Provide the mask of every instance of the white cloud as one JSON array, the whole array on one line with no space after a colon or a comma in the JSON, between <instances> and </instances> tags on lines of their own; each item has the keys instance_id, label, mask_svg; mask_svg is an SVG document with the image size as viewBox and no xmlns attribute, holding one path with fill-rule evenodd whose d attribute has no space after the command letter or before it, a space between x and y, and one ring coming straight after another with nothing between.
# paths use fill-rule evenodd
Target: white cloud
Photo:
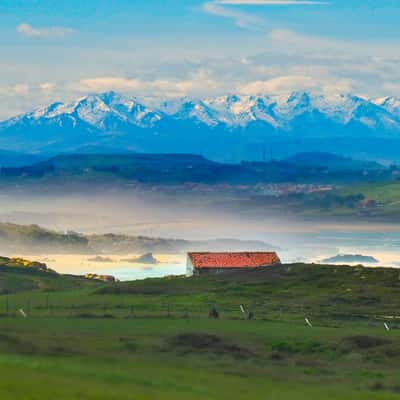
<instances>
[{"instance_id":1,"label":"white cloud","mask_svg":"<svg viewBox=\"0 0 400 400\"><path fill-rule=\"evenodd\" d=\"M384 90L385 88L386 94L393 94L399 96L400 94L400 83L396 82L385 82L383 85Z\"/></svg>"},{"instance_id":2,"label":"white cloud","mask_svg":"<svg viewBox=\"0 0 400 400\"><path fill-rule=\"evenodd\" d=\"M183 96L198 97L218 95L237 92L251 94L267 93L272 94L282 94L304 90L324 94L350 93L372 97L382 97L388 95L400 96L400 41L360 41L342 40L330 37L308 35L287 30L273 30L272 32L254 36L254 41L235 42L232 51L225 51L232 43L223 38L215 37L215 42L206 44L221 50L215 54L193 45L174 53L176 43L164 49L167 56L145 59L149 52L147 48L134 51L118 51L114 52L92 49L79 53L74 59L74 52L53 57L52 63L46 64L35 48L31 63L27 66L25 57L18 60L6 57L0 60L0 73L6 79L0 89L0 116L8 116L56 101L68 101L82 95L113 90L139 97L179 97ZM224 11L243 11L234 6L217 4ZM250 20L246 19L239 22L246 27L250 27ZM58 46L64 52L69 51ZM27 77L26 82L20 77ZM231 16L231 21L237 21ZM195 47L196 53L191 52Z\"/></svg>"},{"instance_id":3,"label":"white cloud","mask_svg":"<svg viewBox=\"0 0 400 400\"><path fill-rule=\"evenodd\" d=\"M23 96L28 94L30 90L30 86L24 83L19 83L14 85L4 87L0 87L0 95L9 97L16 96Z\"/></svg>"},{"instance_id":4,"label":"white cloud","mask_svg":"<svg viewBox=\"0 0 400 400\"><path fill-rule=\"evenodd\" d=\"M272 79L266 80L259 80L244 84L239 86L239 92L247 94L278 93L287 92L293 91L294 87L298 90L302 90L314 88L316 87L316 82L312 77L308 76L281 76Z\"/></svg>"},{"instance_id":5,"label":"white cloud","mask_svg":"<svg viewBox=\"0 0 400 400\"><path fill-rule=\"evenodd\" d=\"M266 80L260 80L251 82L241 85L239 85L238 90L240 93L257 95L266 93L275 95L288 94L294 91L310 91L328 94L347 93L351 91L352 87L352 82L344 79L337 79L330 77L321 78L309 76L297 75L285 75Z\"/></svg>"},{"instance_id":6,"label":"white cloud","mask_svg":"<svg viewBox=\"0 0 400 400\"><path fill-rule=\"evenodd\" d=\"M288 30L281 29L276 29L269 33L268 38L274 42L279 45L283 45L290 46L298 50L300 49L312 52L316 50L325 50L328 48L333 50L337 50L341 51L349 49L349 47L353 48L360 45L352 42L339 41L334 39L314 36L306 35L295 32Z\"/></svg>"},{"instance_id":7,"label":"white cloud","mask_svg":"<svg viewBox=\"0 0 400 400\"><path fill-rule=\"evenodd\" d=\"M227 7L226 6L256 5L261 6L271 6L316 5L322 5L329 4L324 1L312 0L213 0L215 1L210 1L203 4L203 10L208 13L214 15L226 18L233 20L238 27L246 29L258 29L266 26L266 21L260 17L240 11L237 8Z\"/></svg>"},{"instance_id":8,"label":"white cloud","mask_svg":"<svg viewBox=\"0 0 400 400\"><path fill-rule=\"evenodd\" d=\"M215 2L219 4L240 5L325 5L329 3L324 1L302 0L218 0Z\"/></svg>"},{"instance_id":9,"label":"white cloud","mask_svg":"<svg viewBox=\"0 0 400 400\"><path fill-rule=\"evenodd\" d=\"M56 84L52 82L44 82L39 85L39 87L42 91L49 92L53 91L56 87Z\"/></svg>"},{"instance_id":10,"label":"white cloud","mask_svg":"<svg viewBox=\"0 0 400 400\"><path fill-rule=\"evenodd\" d=\"M203 5L203 10L208 13L214 15L226 18L233 20L236 25L241 28L248 29L258 29L265 25L265 21L257 16L251 15L238 10L225 7L221 5L223 3L208 2Z\"/></svg>"},{"instance_id":11,"label":"white cloud","mask_svg":"<svg viewBox=\"0 0 400 400\"><path fill-rule=\"evenodd\" d=\"M12 93L14 93L18 95L24 95L28 94L30 87L29 89L29 85L25 84L17 84L12 87Z\"/></svg>"},{"instance_id":12,"label":"white cloud","mask_svg":"<svg viewBox=\"0 0 400 400\"><path fill-rule=\"evenodd\" d=\"M86 93L102 92L113 90L124 92L131 92L146 95L172 97L178 97L188 95L194 95L200 93L204 94L216 91L220 88L220 84L205 70L200 69L191 73L189 77L185 79L167 78L149 80L143 79L134 79L123 77L111 77L107 76L83 79L78 82L73 83L70 88L79 92Z\"/></svg>"},{"instance_id":13,"label":"white cloud","mask_svg":"<svg viewBox=\"0 0 400 400\"><path fill-rule=\"evenodd\" d=\"M79 83L72 85L78 90L84 92L92 92L114 90L133 90L139 88L140 84L140 81L134 79L130 79L122 77L110 77L106 76L102 77L83 79L78 82Z\"/></svg>"},{"instance_id":14,"label":"white cloud","mask_svg":"<svg viewBox=\"0 0 400 400\"><path fill-rule=\"evenodd\" d=\"M75 30L70 28L56 26L45 28L36 28L31 25L27 23L23 23L17 26L17 32L24 36L28 38L38 39L53 38L62 38L66 36L75 32Z\"/></svg>"}]
</instances>

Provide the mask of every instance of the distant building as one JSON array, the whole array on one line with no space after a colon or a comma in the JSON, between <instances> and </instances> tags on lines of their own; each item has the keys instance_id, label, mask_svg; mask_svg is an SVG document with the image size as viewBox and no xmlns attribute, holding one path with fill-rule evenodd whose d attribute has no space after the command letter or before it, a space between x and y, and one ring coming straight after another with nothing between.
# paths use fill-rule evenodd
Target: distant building
<instances>
[{"instance_id":1,"label":"distant building","mask_svg":"<svg viewBox=\"0 0 400 400\"><path fill-rule=\"evenodd\" d=\"M117 280L114 276L108 275L100 275L92 273L89 273L85 275L86 280L87 279L98 280L100 281L113 283L118 281Z\"/></svg>"},{"instance_id":2,"label":"distant building","mask_svg":"<svg viewBox=\"0 0 400 400\"><path fill-rule=\"evenodd\" d=\"M282 263L275 252L190 252L187 256L187 276L209 273L222 273L236 271L242 271L253 270L259 268L267 267Z\"/></svg>"}]
</instances>

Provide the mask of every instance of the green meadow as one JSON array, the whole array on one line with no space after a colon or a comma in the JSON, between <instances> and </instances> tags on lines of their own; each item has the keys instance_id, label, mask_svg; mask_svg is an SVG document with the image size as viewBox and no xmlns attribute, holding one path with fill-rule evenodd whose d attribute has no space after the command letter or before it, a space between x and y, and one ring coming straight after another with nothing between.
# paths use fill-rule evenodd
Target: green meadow
<instances>
[{"instance_id":1,"label":"green meadow","mask_svg":"<svg viewBox=\"0 0 400 400\"><path fill-rule=\"evenodd\" d=\"M216 399L220 398L243 399L249 398L284 399L298 398L361 399L396 398L399 391L398 372L400 365L400 339L398 331L384 332L381 328L350 326L340 328L310 327L296 323L266 321L224 320L159 319L153 318L127 319L32 318L20 319L2 319L0 339L0 370L2 378L0 384L0 397L6 399L26 398L33 399L153 399Z\"/></svg>"},{"instance_id":2,"label":"green meadow","mask_svg":"<svg viewBox=\"0 0 400 400\"><path fill-rule=\"evenodd\" d=\"M209 277L149 279L135 282L105 283L28 268L2 266L0 273L0 399L294 399L394 399L400 397L400 332L396 317L399 304L399 272L391 269L294 264L249 273ZM219 311L219 319L209 319L209 311L213 307ZM384 321L390 326L389 332L384 328ZM306 325L305 318L309 319L313 327ZM254 318L247 319L250 309ZM240 305L245 307L245 315L240 310Z\"/></svg>"}]
</instances>

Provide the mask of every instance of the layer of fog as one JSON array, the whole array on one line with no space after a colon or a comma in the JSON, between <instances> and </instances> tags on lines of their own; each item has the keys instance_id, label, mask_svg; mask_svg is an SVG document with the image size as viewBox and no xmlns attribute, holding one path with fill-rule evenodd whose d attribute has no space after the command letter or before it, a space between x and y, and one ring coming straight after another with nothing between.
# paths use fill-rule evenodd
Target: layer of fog
<instances>
[{"instance_id":1,"label":"layer of fog","mask_svg":"<svg viewBox=\"0 0 400 400\"><path fill-rule=\"evenodd\" d=\"M400 249L400 234L396 227L363 225L358 226L317 222L304 222L285 216L263 215L255 216L245 210L237 211L230 211L219 208L214 210L210 205L215 199L209 196L181 196L180 192L161 193L156 189L144 191L134 189L126 190L95 188L87 188L83 190L62 190L58 188L35 189L19 188L5 191L0 196L0 222L9 222L26 225L33 224L61 232L74 231L88 234L93 233L113 233L193 240L207 240L221 238L229 238L247 240L260 240L278 249L283 261L317 261L340 252L375 255L378 259L394 265L397 261L394 253L391 261L385 255Z\"/></svg>"}]
</instances>

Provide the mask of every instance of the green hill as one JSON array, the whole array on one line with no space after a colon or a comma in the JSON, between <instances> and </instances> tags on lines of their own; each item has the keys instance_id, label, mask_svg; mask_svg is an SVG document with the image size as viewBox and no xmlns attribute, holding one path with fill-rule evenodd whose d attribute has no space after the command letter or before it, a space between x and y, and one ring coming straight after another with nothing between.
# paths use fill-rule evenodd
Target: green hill
<instances>
[{"instance_id":1,"label":"green hill","mask_svg":"<svg viewBox=\"0 0 400 400\"><path fill-rule=\"evenodd\" d=\"M309 215L317 214L331 216L339 215L348 216L358 216L367 218L393 222L400 219L400 182L396 181L388 183L374 183L351 185L340 188L328 193L320 193L302 197L303 207L303 211Z\"/></svg>"},{"instance_id":2,"label":"green hill","mask_svg":"<svg viewBox=\"0 0 400 400\"><path fill-rule=\"evenodd\" d=\"M65 181L66 177L71 182L93 182L102 183L134 181L146 184L173 185L191 182L209 184L227 183L232 184L253 184L261 182L340 183L376 181L387 181L393 178L391 170L375 163L354 162L348 159L331 160L329 164L320 166L317 159L313 160L310 156L291 159L287 161L254 162L246 161L236 164L226 164L212 161L198 155L186 154L147 154L132 153L128 154L71 154L59 155L48 160L27 167L17 168L2 168L0 176L0 182L18 181L27 182L51 182Z\"/></svg>"},{"instance_id":3,"label":"green hill","mask_svg":"<svg viewBox=\"0 0 400 400\"><path fill-rule=\"evenodd\" d=\"M104 310L118 317L131 313L130 304L134 305L136 312L142 315L154 315L165 314L168 303L171 313L182 315L185 311L206 316L211 304L217 305L223 318L240 317L239 303L254 308L256 317L261 318L266 315L275 315L280 312L297 319L306 311L311 315L324 319L354 316L375 318L381 315L397 315L397 311L400 307L400 298L396 295L400 289L400 273L398 269L356 267L309 264L295 264L283 265L241 273L224 274L213 277L204 276L187 278L183 277L173 277L126 282L106 283L84 279L80 277L59 274L39 268L26 268L23 263L17 267L10 267L10 260L0 270L3 292L40 292L51 290L58 306L54 306L53 311L62 315L72 312L67 304L73 303L81 312L94 313Z\"/></svg>"},{"instance_id":4,"label":"green hill","mask_svg":"<svg viewBox=\"0 0 400 400\"><path fill-rule=\"evenodd\" d=\"M155 252L164 253L174 253L191 250L196 251L231 249L235 250L271 250L272 246L265 242L254 240L219 239L213 240L193 241L178 239L163 238L114 234L97 234L85 235L74 232L62 233L46 229L36 225L21 225L9 223L0 223L0 244L5 252L16 254L21 253L55 253L66 254L70 253L93 254L106 253L125 254Z\"/></svg>"},{"instance_id":5,"label":"green hill","mask_svg":"<svg viewBox=\"0 0 400 400\"><path fill-rule=\"evenodd\" d=\"M356 170L371 171L382 170L386 168L382 165L376 162L355 160L350 158L339 155L321 152L310 152L308 153L299 153L292 156L286 160L288 163L306 167L323 168L334 171L352 171Z\"/></svg>"},{"instance_id":6,"label":"green hill","mask_svg":"<svg viewBox=\"0 0 400 400\"><path fill-rule=\"evenodd\" d=\"M183 311L185 306L190 310L197 310L202 305L206 309L206 305L215 304L221 308L221 312L230 315L240 316L239 303L254 307L259 316L277 313L281 310L292 315L299 315L300 309L320 318L332 318L349 315L367 316L380 314L395 315L400 307L400 299L397 294L400 289L400 270L385 268L373 268L310 264L286 264L278 266L241 273L233 273L212 277L203 276L190 278L180 277L165 279L150 279L141 281L121 282L99 288L96 292L99 295L135 296L136 302L142 302L148 306L168 302L179 305L179 309Z\"/></svg>"},{"instance_id":7,"label":"green hill","mask_svg":"<svg viewBox=\"0 0 400 400\"><path fill-rule=\"evenodd\" d=\"M297 216L311 218L335 218L339 217L350 218L358 218L366 220L374 220L390 222L398 221L400 217L400 182L397 181L382 183L355 183L351 185L340 185L330 190L305 193L299 193L277 196L259 196L228 203L223 206L241 210L251 215L269 214L284 215L291 214Z\"/></svg>"},{"instance_id":8,"label":"green hill","mask_svg":"<svg viewBox=\"0 0 400 400\"><path fill-rule=\"evenodd\" d=\"M81 288L92 287L96 286L96 282L76 276L65 275L61 275L52 270L47 268L45 264L20 258L16 258L0 257L0 295L8 295L23 292L38 292L44 293L71 290L76 290Z\"/></svg>"},{"instance_id":9,"label":"green hill","mask_svg":"<svg viewBox=\"0 0 400 400\"><path fill-rule=\"evenodd\" d=\"M17 253L27 251L39 251L43 253L50 252L59 252L64 253L71 252L87 252L88 244L88 240L83 236L73 233L66 234L48 230L35 225L21 225L9 223L0 223L0 241L3 251Z\"/></svg>"},{"instance_id":10,"label":"green hill","mask_svg":"<svg viewBox=\"0 0 400 400\"><path fill-rule=\"evenodd\" d=\"M226 399L295 399L389 400L398 398L398 373L400 366L400 342L398 317L400 280L398 270L339 266L295 264L211 277L175 277L116 283L104 283L50 273L39 269L22 267L0 267L0 311L1 321L0 344L0 397L6 399L25 398L27 393L33 393L32 399L130 399ZM219 319L209 319L209 312L212 307L219 311ZM248 320L248 311L253 311L253 320ZM308 327L305 318L313 325Z\"/></svg>"}]
</instances>

